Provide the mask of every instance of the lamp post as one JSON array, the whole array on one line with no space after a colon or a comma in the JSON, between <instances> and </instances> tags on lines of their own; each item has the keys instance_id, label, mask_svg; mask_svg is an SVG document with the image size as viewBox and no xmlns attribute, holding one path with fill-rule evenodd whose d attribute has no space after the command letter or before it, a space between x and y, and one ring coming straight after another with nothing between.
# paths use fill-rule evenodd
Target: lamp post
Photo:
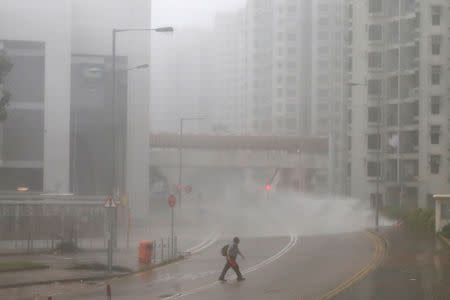
<instances>
[{"instance_id":1,"label":"lamp post","mask_svg":"<svg viewBox=\"0 0 450 300\"><path fill-rule=\"evenodd\" d=\"M381 161L382 141L381 131L382 119L383 114L382 113L382 105L381 101L382 101L381 91L378 96L378 111L377 126L378 148L376 153L377 165L378 173L376 179L376 186L375 209L375 228L378 233L379 229L379 211L380 189L380 178L382 175ZM351 87L358 86L368 86L368 83L349 83L348 85Z\"/></svg>"},{"instance_id":2,"label":"lamp post","mask_svg":"<svg viewBox=\"0 0 450 300\"><path fill-rule=\"evenodd\" d=\"M123 180L124 176L123 172L124 170L124 159L125 151L121 151L123 144L122 136L119 134L119 139L115 139L118 132L117 116L116 105L116 52L116 37L118 33L127 32L146 32L150 31L161 32L172 32L174 31L173 27L160 27L158 28L116 28L112 29L112 96L111 100L112 120L113 134L112 132L113 156L113 168L112 173L113 181L111 195L120 197L120 193L122 192L125 185ZM112 241L117 242L116 232L117 234L117 228L116 215L112 216L109 216L109 232L108 237L110 241L108 241L108 268L111 272L112 264ZM143 69L148 67L148 64L144 64L130 69Z\"/></svg>"}]
</instances>

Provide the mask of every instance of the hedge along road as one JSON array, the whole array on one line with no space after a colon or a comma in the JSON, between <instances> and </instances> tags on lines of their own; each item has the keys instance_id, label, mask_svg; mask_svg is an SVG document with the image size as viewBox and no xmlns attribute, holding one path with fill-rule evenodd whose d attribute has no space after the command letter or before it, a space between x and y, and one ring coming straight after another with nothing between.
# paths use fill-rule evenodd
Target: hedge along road
<instances>
[{"instance_id":1,"label":"hedge along road","mask_svg":"<svg viewBox=\"0 0 450 300\"><path fill-rule=\"evenodd\" d=\"M339 293L344 282L347 287L375 267L383 248L380 242L366 233L359 232L333 235L312 236L299 238L295 236L286 237L242 238L240 248L247 256L247 260L239 260L241 267L246 273L247 280L238 284L232 275L227 283L220 284L216 281L225 261L220 255L220 249L226 241L219 241L210 247L186 260L147 272L111 282L112 296L117 299L225 299L292 299L316 299L333 291ZM81 292L71 297L64 295L64 299L105 299L105 286Z\"/></svg>"}]
</instances>

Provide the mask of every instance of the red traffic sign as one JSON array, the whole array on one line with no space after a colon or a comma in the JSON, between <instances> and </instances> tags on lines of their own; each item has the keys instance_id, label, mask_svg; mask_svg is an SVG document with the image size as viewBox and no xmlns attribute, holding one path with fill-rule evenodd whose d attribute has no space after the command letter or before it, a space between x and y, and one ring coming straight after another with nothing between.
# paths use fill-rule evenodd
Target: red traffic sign
<instances>
[{"instance_id":1,"label":"red traffic sign","mask_svg":"<svg viewBox=\"0 0 450 300\"><path fill-rule=\"evenodd\" d=\"M105 202L104 205L105 208L117 208L117 205L113 197L110 196Z\"/></svg>"},{"instance_id":2,"label":"red traffic sign","mask_svg":"<svg viewBox=\"0 0 450 300\"><path fill-rule=\"evenodd\" d=\"M184 189L186 193L191 193L192 191L192 187L189 185L187 185Z\"/></svg>"},{"instance_id":3,"label":"red traffic sign","mask_svg":"<svg viewBox=\"0 0 450 300\"><path fill-rule=\"evenodd\" d=\"M174 195L170 195L168 198L168 203L170 207L174 207L176 203L176 197Z\"/></svg>"}]
</instances>

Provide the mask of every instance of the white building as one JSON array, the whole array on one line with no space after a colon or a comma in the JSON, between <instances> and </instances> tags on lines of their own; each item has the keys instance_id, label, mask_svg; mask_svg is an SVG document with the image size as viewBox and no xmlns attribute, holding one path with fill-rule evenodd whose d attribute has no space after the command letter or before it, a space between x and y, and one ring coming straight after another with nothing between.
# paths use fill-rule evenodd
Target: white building
<instances>
[{"instance_id":1,"label":"white building","mask_svg":"<svg viewBox=\"0 0 450 300\"><path fill-rule=\"evenodd\" d=\"M223 131L236 134L244 134L246 131L246 106L245 95L246 89L245 85L246 64L245 57L246 45L245 32L246 26L245 11L241 10L237 12L221 13L216 15L215 24L213 31L215 46L214 44L215 52L215 95L214 99L216 103L212 108L211 117L214 121L213 130L219 131Z\"/></svg>"},{"instance_id":2,"label":"white building","mask_svg":"<svg viewBox=\"0 0 450 300\"><path fill-rule=\"evenodd\" d=\"M314 0L312 6L312 66L311 131L312 135L323 136L330 136L332 155L332 163L330 175L331 192L345 194L347 159L346 108L346 97L345 93L346 73L346 48L345 39L348 25L344 0Z\"/></svg>"},{"instance_id":3,"label":"white building","mask_svg":"<svg viewBox=\"0 0 450 300\"><path fill-rule=\"evenodd\" d=\"M72 82L73 66L82 64L87 67L100 66L100 77L110 78L111 70L111 41L113 28L134 27L150 27L150 2L146 0L118 1L92 0L43 0L38 2L22 0L0 0L0 43L7 55L11 57L15 66L8 77L6 83L13 93L8 120L1 124L3 140L1 153L0 172L3 182L8 178L9 185L1 188L14 189L16 185L30 185L32 191L71 193L73 188L71 162L75 155L71 136L75 132L71 109L80 99L73 97ZM148 137L149 73L147 69L139 72L129 72L124 86L118 90L126 90L126 99L118 99L127 102L126 131L126 191L120 192L128 195L134 211L140 213L148 202ZM119 65L119 73L126 67L149 63L150 42L149 33L119 33L117 47L119 61L124 61L128 66ZM105 111L110 110L108 82L101 93L91 98L97 101L90 104ZM98 86L92 86L92 93L97 93ZM34 170L32 178L26 175L30 170Z\"/></svg>"},{"instance_id":4,"label":"white building","mask_svg":"<svg viewBox=\"0 0 450 300\"><path fill-rule=\"evenodd\" d=\"M423 207L432 204L431 194L447 193L449 188L449 108L448 104L449 30L449 2L444 0L369 0L367 1L349 1L349 9L352 14L352 81L367 85L354 86L352 95L349 99L349 114L352 116L349 133L351 140L351 166L350 187L351 195L363 199L376 199L376 178L380 177L380 193L386 205L410 207ZM380 119L381 144L377 131L377 125ZM377 162L377 154L380 150L381 166Z\"/></svg>"},{"instance_id":5,"label":"white building","mask_svg":"<svg viewBox=\"0 0 450 300\"><path fill-rule=\"evenodd\" d=\"M211 30L193 29L179 29L169 38L162 36L154 36L152 41L151 100L151 131L156 132L179 131L179 117L207 117L206 120L186 122L184 129L187 132L203 132L211 130L213 120L210 116L211 108L215 103L216 93L214 89L215 69L215 60L214 37Z\"/></svg>"},{"instance_id":6,"label":"white building","mask_svg":"<svg viewBox=\"0 0 450 300\"><path fill-rule=\"evenodd\" d=\"M257 134L273 134L292 135L309 133L310 99L310 82L311 70L307 60L310 60L310 28L309 24L311 16L310 2L302 0L267 0L263 1L255 0L249 0L246 7L247 41L247 94L247 127L250 133Z\"/></svg>"}]
</instances>

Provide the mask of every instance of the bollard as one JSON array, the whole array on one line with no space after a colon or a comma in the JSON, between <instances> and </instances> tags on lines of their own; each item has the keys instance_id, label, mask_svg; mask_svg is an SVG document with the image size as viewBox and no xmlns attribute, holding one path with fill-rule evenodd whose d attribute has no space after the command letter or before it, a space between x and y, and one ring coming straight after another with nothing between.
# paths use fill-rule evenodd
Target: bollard
<instances>
[{"instance_id":1,"label":"bollard","mask_svg":"<svg viewBox=\"0 0 450 300\"><path fill-rule=\"evenodd\" d=\"M107 299L110 300L111 300L111 289L109 284L107 284L106 291L107 295Z\"/></svg>"},{"instance_id":2,"label":"bollard","mask_svg":"<svg viewBox=\"0 0 450 300\"><path fill-rule=\"evenodd\" d=\"M152 263L155 264L156 264L155 257L156 259L156 249L157 249L156 245L156 241L153 241L152 244L153 249L152 256Z\"/></svg>"},{"instance_id":3,"label":"bollard","mask_svg":"<svg viewBox=\"0 0 450 300\"><path fill-rule=\"evenodd\" d=\"M177 244L177 236L175 236L174 239L174 246L175 256L178 257Z\"/></svg>"},{"instance_id":4,"label":"bollard","mask_svg":"<svg viewBox=\"0 0 450 300\"><path fill-rule=\"evenodd\" d=\"M168 240L167 249L168 256L167 257L169 261L171 258L171 248L170 241L170 237L168 237L167 242Z\"/></svg>"},{"instance_id":5,"label":"bollard","mask_svg":"<svg viewBox=\"0 0 450 300\"><path fill-rule=\"evenodd\" d=\"M161 264L164 260L164 241L161 237Z\"/></svg>"},{"instance_id":6,"label":"bollard","mask_svg":"<svg viewBox=\"0 0 450 300\"><path fill-rule=\"evenodd\" d=\"M52 300L52 296L50 296L49 295L48 300Z\"/></svg>"}]
</instances>

